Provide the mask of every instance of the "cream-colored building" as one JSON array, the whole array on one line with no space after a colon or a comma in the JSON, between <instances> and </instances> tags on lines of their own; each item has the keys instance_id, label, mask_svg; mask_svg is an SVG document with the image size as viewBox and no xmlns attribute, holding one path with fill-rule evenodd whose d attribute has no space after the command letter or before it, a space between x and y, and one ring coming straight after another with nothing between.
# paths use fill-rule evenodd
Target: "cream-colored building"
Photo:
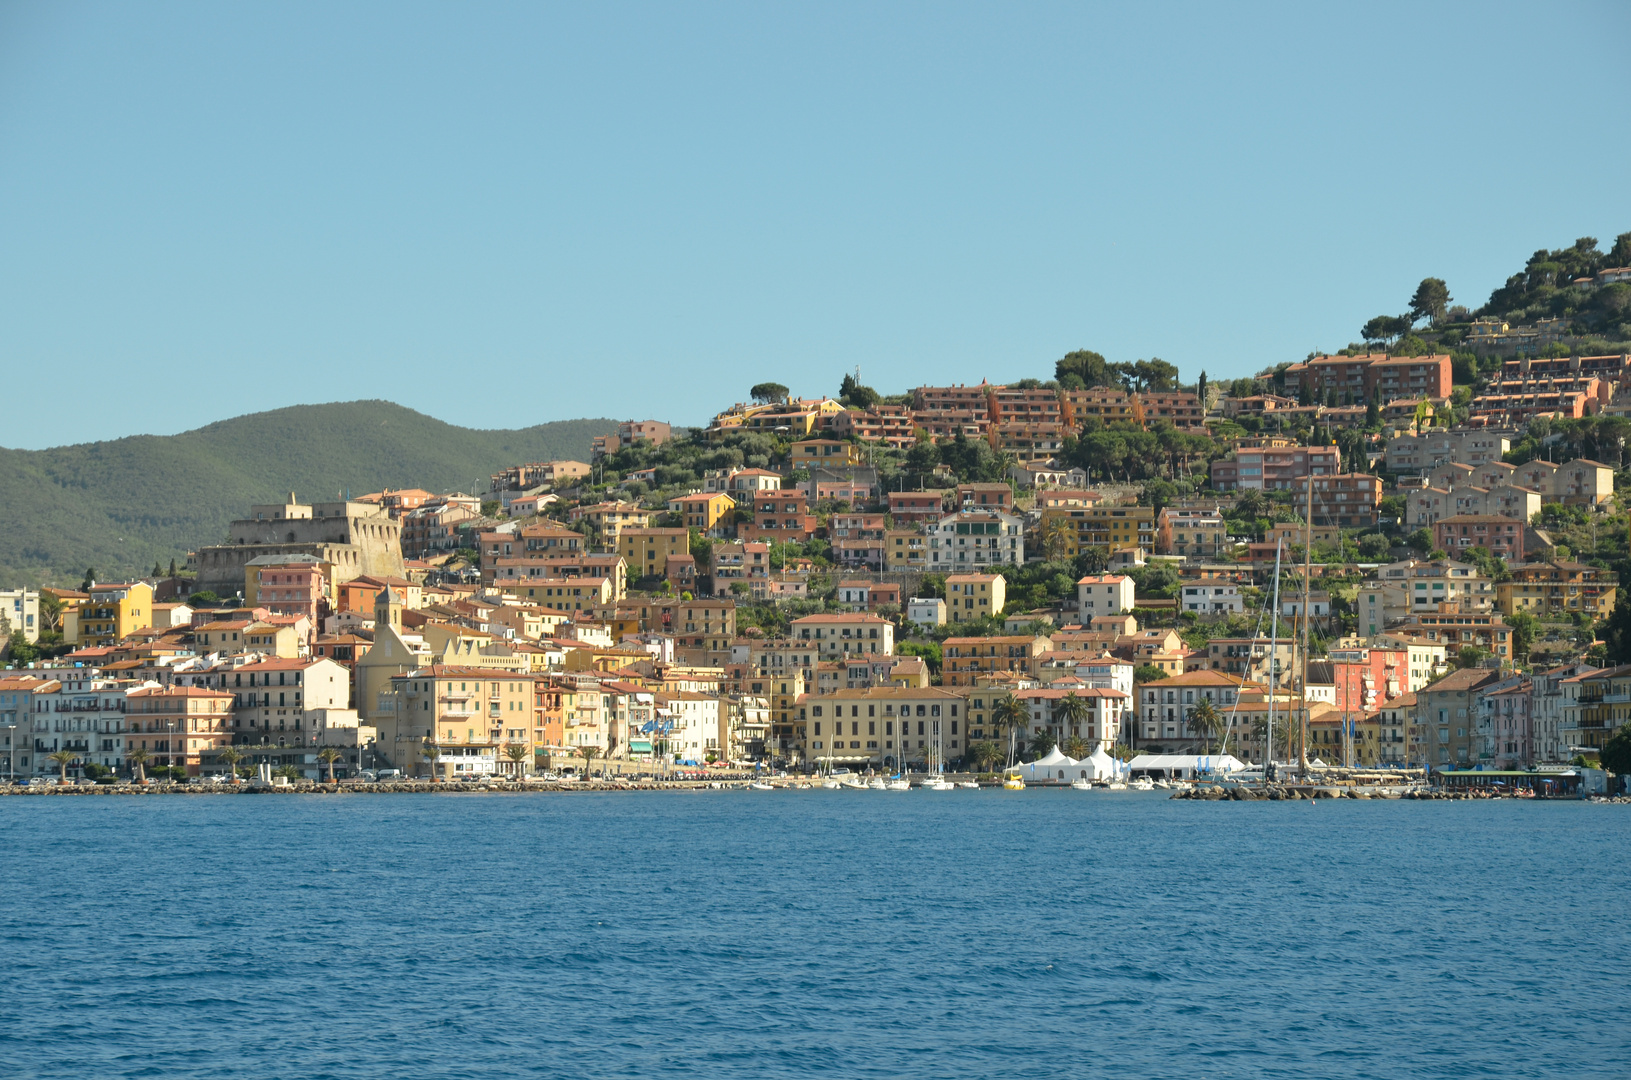
<instances>
[{"instance_id":1,"label":"cream-colored building","mask_svg":"<svg viewBox=\"0 0 1631 1080\"><path fill-rule=\"evenodd\" d=\"M37 642L40 630L39 591L20 589L0 590L0 623L4 624L0 629L9 629L9 633L31 643Z\"/></svg>"},{"instance_id":2,"label":"cream-colored building","mask_svg":"<svg viewBox=\"0 0 1631 1080\"><path fill-rule=\"evenodd\" d=\"M893 624L884 618L866 613L832 613L806 616L792 621L790 629L795 642L813 644L820 660L837 659L847 655L864 654L893 655Z\"/></svg>"},{"instance_id":3,"label":"cream-colored building","mask_svg":"<svg viewBox=\"0 0 1631 1080\"><path fill-rule=\"evenodd\" d=\"M397 700L393 740L399 755L411 748L416 755L415 770L453 779L489 776L514 770L506 747L517 747L523 765L533 758L533 679L507 672L436 664L392 677L392 691ZM408 768L392 759L398 768Z\"/></svg>"},{"instance_id":4,"label":"cream-colored building","mask_svg":"<svg viewBox=\"0 0 1631 1080\"><path fill-rule=\"evenodd\" d=\"M896 768L903 759L908 764L925 760L925 755L933 750L942 762L960 758L967 748L967 733L964 696L952 691L934 687L877 686L802 697L798 704L798 723L803 729L808 761L853 767L869 765Z\"/></svg>"}]
</instances>

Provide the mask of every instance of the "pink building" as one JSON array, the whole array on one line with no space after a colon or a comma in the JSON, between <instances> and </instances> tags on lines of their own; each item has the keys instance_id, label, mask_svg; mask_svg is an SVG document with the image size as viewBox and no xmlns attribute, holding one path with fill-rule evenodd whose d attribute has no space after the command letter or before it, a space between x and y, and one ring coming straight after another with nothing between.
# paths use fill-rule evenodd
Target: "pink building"
<instances>
[{"instance_id":1,"label":"pink building","mask_svg":"<svg viewBox=\"0 0 1631 1080\"><path fill-rule=\"evenodd\" d=\"M319 626L323 616L329 613L330 600L327 594L327 564L311 556L294 555L290 556L265 556L250 561L246 567L255 577L255 596L245 598L249 606L262 608L272 614L304 617L309 628Z\"/></svg>"},{"instance_id":2,"label":"pink building","mask_svg":"<svg viewBox=\"0 0 1631 1080\"><path fill-rule=\"evenodd\" d=\"M887 493L889 511L897 525L902 525L937 521L944 516L945 493L937 490Z\"/></svg>"}]
</instances>

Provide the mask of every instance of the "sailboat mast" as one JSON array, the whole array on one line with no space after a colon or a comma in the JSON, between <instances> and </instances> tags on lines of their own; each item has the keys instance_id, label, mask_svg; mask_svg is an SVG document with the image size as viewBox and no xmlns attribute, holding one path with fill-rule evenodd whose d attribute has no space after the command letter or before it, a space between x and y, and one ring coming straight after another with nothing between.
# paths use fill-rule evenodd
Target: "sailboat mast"
<instances>
[{"instance_id":1,"label":"sailboat mast","mask_svg":"<svg viewBox=\"0 0 1631 1080\"><path fill-rule=\"evenodd\" d=\"M1301 676L1299 692L1300 704L1299 759L1302 773L1306 776L1308 772L1308 713L1306 693L1308 670L1308 656L1310 641L1310 613L1309 609L1311 562L1311 541L1313 498L1313 473L1310 463L1305 531L1305 558L1303 574Z\"/></svg>"},{"instance_id":2,"label":"sailboat mast","mask_svg":"<svg viewBox=\"0 0 1631 1080\"><path fill-rule=\"evenodd\" d=\"M1280 604L1279 597L1281 566L1281 551L1283 544L1283 537L1277 539L1271 618L1271 645L1269 657L1270 671L1265 751L1265 771L1273 762L1274 724L1274 704L1278 681L1277 660L1277 618Z\"/></svg>"}]
</instances>

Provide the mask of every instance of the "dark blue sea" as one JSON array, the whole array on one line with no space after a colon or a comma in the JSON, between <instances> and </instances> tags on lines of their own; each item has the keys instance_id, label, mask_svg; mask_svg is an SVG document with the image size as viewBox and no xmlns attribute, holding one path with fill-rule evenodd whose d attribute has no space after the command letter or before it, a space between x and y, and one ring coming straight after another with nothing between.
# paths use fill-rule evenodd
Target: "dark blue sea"
<instances>
[{"instance_id":1,"label":"dark blue sea","mask_svg":"<svg viewBox=\"0 0 1631 1080\"><path fill-rule=\"evenodd\" d=\"M1631 809L1573 803L1202 803L1142 794L981 791L81 798L0 798L0 1077L109 1077L1414 1077L1623 1075L1631 1042L1631 952L1626 865Z\"/></svg>"}]
</instances>

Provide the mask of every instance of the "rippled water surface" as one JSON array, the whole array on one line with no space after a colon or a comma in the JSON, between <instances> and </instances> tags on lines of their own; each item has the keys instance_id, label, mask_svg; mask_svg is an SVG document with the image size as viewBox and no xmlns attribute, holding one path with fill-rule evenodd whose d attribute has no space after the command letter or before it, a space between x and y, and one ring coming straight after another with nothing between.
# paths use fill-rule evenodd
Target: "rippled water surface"
<instances>
[{"instance_id":1,"label":"rippled water surface","mask_svg":"<svg viewBox=\"0 0 1631 1080\"><path fill-rule=\"evenodd\" d=\"M1631 997L1631 930L1625 925L1627 808L1568 803L1193 803L1145 795L1036 791L79 798L0 798L0 1075L23 1077L983 1076L1295 1077L1592 1076L1623 1072Z\"/></svg>"}]
</instances>

